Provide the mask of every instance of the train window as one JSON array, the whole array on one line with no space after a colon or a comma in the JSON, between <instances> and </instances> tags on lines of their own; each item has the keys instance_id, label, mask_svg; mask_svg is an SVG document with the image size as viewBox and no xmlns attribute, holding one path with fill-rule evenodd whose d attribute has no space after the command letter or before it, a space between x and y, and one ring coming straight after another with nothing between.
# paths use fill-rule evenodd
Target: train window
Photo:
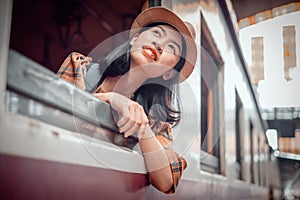
<instances>
[{"instance_id":1,"label":"train window","mask_svg":"<svg viewBox=\"0 0 300 200\"><path fill-rule=\"evenodd\" d=\"M201 151L201 169L214 173L220 173L220 137L224 136L220 134L221 130L223 114L223 88L221 83L223 75L223 62L220 56L210 32L203 17L202 16L201 29Z\"/></svg>"},{"instance_id":2,"label":"train window","mask_svg":"<svg viewBox=\"0 0 300 200\"><path fill-rule=\"evenodd\" d=\"M8 58L7 77L7 89L5 97L5 111L23 115L72 131L79 132L99 138L107 140L111 139L106 133L108 129L116 130L111 114L109 106L99 101L95 101L94 97L86 92L82 91L70 84L59 79L55 74L65 57L71 52L75 50L86 55L96 46L101 42L113 35L129 29L130 25L141 9L144 2L143 0L126 1L119 2L113 1L101 4L94 1L77 1L73 4L68 1L64 3L47 0L42 2L36 1L13 1L11 28ZM98 131L99 125L104 128L99 131L104 135L94 135ZM60 12L65 9L68 12ZM135 139L131 142L136 143Z\"/></svg>"},{"instance_id":3,"label":"train window","mask_svg":"<svg viewBox=\"0 0 300 200\"><path fill-rule=\"evenodd\" d=\"M283 54L284 60L284 78L288 81L293 79L290 77L290 73L291 69L297 66L296 61L296 33L295 26L283 26L282 35L283 33L283 44L284 50Z\"/></svg>"},{"instance_id":4,"label":"train window","mask_svg":"<svg viewBox=\"0 0 300 200\"><path fill-rule=\"evenodd\" d=\"M110 110L109 105L97 100L90 94L59 78L52 72L42 67L42 66L13 50L10 50L8 56L7 81L7 87L5 103L5 110L12 113L24 115L70 131L79 132L99 139L111 141L112 134L107 130L117 130L117 128L112 117Z\"/></svg>"},{"instance_id":5,"label":"train window","mask_svg":"<svg viewBox=\"0 0 300 200\"><path fill-rule=\"evenodd\" d=\"M260 80L264 80L264 39L263 37L253 37L251 40L252 59L252 67L250 68L252 76L252 82L257 85Z\"/></svg>"}]
</instances>

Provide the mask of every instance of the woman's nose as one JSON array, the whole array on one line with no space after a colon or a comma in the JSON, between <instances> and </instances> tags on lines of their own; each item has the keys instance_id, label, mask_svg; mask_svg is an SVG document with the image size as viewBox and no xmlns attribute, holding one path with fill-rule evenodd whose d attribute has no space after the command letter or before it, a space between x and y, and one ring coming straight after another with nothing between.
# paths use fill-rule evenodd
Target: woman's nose
<instances>
[{"instance_id":1,"label":"woman's nose","mask_svg":"<svg viewBox=\"0 0 300 200\"><path fill-rule=\"evenodd\" d=\"M162 54L163 50L164 49L162 49L160 44L154 41L153 40L152 45L154 45L154 46L159 53Z\"/></svg>"}]
</instances>

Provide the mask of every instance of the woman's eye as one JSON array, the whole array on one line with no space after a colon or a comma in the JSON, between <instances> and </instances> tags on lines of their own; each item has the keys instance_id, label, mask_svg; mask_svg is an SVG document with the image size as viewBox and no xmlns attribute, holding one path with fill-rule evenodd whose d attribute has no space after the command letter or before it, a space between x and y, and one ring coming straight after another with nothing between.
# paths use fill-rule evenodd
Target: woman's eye
<instances>
[{"instance_id":1,"label":"woman's eye","mask_svg":"<svg viewBox=\"0 0 300 200\"><path fill-rule=\"evenodd\" d=\"M155 30L153 32L156 37L160 37L161 35L159 31Z\"/></svg>"},{"instance_id":2,"label":"woman's eye","mask_svg":"<svg viewBox=\"0 0 300 200\"><path fill-rule=\"evenodd\" d=\"M174 45L170 44L169 46L168 44L168 49L169 47L174 54L175 54L176 50Z\"/></svg>"}]
</instances>

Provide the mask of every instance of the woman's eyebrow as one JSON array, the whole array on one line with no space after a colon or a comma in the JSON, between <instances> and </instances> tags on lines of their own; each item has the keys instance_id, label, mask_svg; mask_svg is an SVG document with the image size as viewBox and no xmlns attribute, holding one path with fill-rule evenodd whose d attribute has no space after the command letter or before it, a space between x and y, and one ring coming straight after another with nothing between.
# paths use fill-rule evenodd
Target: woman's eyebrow
<instances>
[{"instance_id":1,"label":"woman's eyebrow","mask_svg":"<svg viewBox=\"0 0 300 200\"><path fill-rule=\"evenodd\" d=\"M164 35L166 35L166 30L162 27L159 25L156 27L160 28Z\"/></svg>"},{"instance_id":2,"label":"woman's eyebrow","mask_svg":"<svg viewBox=\"0 0 300 200\"><path fill-rule=\"evenodd\" d=\"M160 28L164 35L166 35L167 34L165 28L163 28L163 27L159 25L156 27ZM179 44L174 40L172 40L172 44L173 42L178 48L180 52L181 48Z\"/></svg>"},{"instance_id":3,"label":"woman's eyebrow","mask_svg":"<svg viewBox=\"0 0 300 200\"><path fill-rule=\"evenodd\" d=\"M178 48L180 53L181 49L181 48L179 44L174 40L172 40L172 43L176 45Z\"/></svg>"}]
</instances>

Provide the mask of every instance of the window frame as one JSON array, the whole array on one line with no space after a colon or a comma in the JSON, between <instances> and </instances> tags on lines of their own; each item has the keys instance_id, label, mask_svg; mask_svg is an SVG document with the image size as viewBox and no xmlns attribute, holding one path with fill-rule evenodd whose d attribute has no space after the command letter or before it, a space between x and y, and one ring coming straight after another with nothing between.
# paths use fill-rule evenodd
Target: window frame
<instances>
[{"instance_id":1,"label":"window frame","mask_svg":"<svg viewBox=\"0 0 300 200\"><path fill-rule=\"evenodd\" d=\"M54 73L32 60L24 56L9 48L11 22L13 1L11 0L0 1L0 22L4 25L5 29L0 29L0 79L0 103L1 107L0 112L0 154L10 157L17 156L22 159L35 159L53 162L60 162L67 165L78 165L92 167L110 169L117 169L122 172L147 174L146 168L143 156L134 149L124 147L113 144L108 138L99 137L99 132L95 131L90 135L86 132L70 130L53 123L46 120L42 120L34 116L27 116L26 113L11 112L6 108L9 103L10 93L14 93L22 98L22 100L32 101L52 110L52 118L56 117L58 122L60 119L72 121L78 119L93 125L102 126L104 130L116 130L116 126L111 115L111 107L106 103L96 98L91 94L80 89L60 78ZM60 109L64 104L59 105L60 102L55 99L45 95L36 95L40 93L47 93L37 86L47 80L51 83L59 81L63 84L56 90L60 90L76 92L79 98L77 102L84 104L89 101L96 101L95 104L99 106L96 112L97 118L93 120L93 116L88 116L88 111L81 113L76 111L76 106ZM30 80L23 80L28 75L36 78L33 82L31 79L31 85L28 89L26 87ZM93 154L97 149L101 149L101 154ZM119 157L118 162L114 162L113 157ZM115 135L110 131L106 134ZM69 119L63 119L66 115ZM75 110L76 116L73 115ZM62 115L57 117L57 114Z\"/></svg>"},{"instance_id":2,"label":"window frame","mask_svg":"<svg viewBox=\"0 0 300 200\"><path fill-rule=\"evenodd\" d=\"M0 95L0 112L4 112L5 106L5 96L4 96L6 88L6 83L7 77L6 77L8 54L9 47L10 35L12 12L12 4L13 4L12 0L4 0L0 2L0 24L3 24L5 28L0 30Z\"/></svg>"},{"instance_id":3,"label":"window frame","mask_svg":"<svg viewBox=\"0 0 300 200\"><path fill-rule=\"evenodd\" d=\"M215 173L225 175L225 154L224 135L222 127L222 123L224 123L224 105L217 102L224 102L224 91L221 80L218 79L217 86L217 91L213 91L216 93L217 97L212 103L213 109L213 115L218 116L217 124L214 121L213 125L215 130L213 130L213 137L218 137L217 141L217 148L213 148L213 155L201 150L200 162L201 164L201 169L208 172ZM212 34L201 12L201 48L205 49L210 56L218 67L218 72L221 73L216 75L219 77L224 77L224 63L212 36ZM216 132L218 133L216 136Z\"/></svg>"}]
</instances>

